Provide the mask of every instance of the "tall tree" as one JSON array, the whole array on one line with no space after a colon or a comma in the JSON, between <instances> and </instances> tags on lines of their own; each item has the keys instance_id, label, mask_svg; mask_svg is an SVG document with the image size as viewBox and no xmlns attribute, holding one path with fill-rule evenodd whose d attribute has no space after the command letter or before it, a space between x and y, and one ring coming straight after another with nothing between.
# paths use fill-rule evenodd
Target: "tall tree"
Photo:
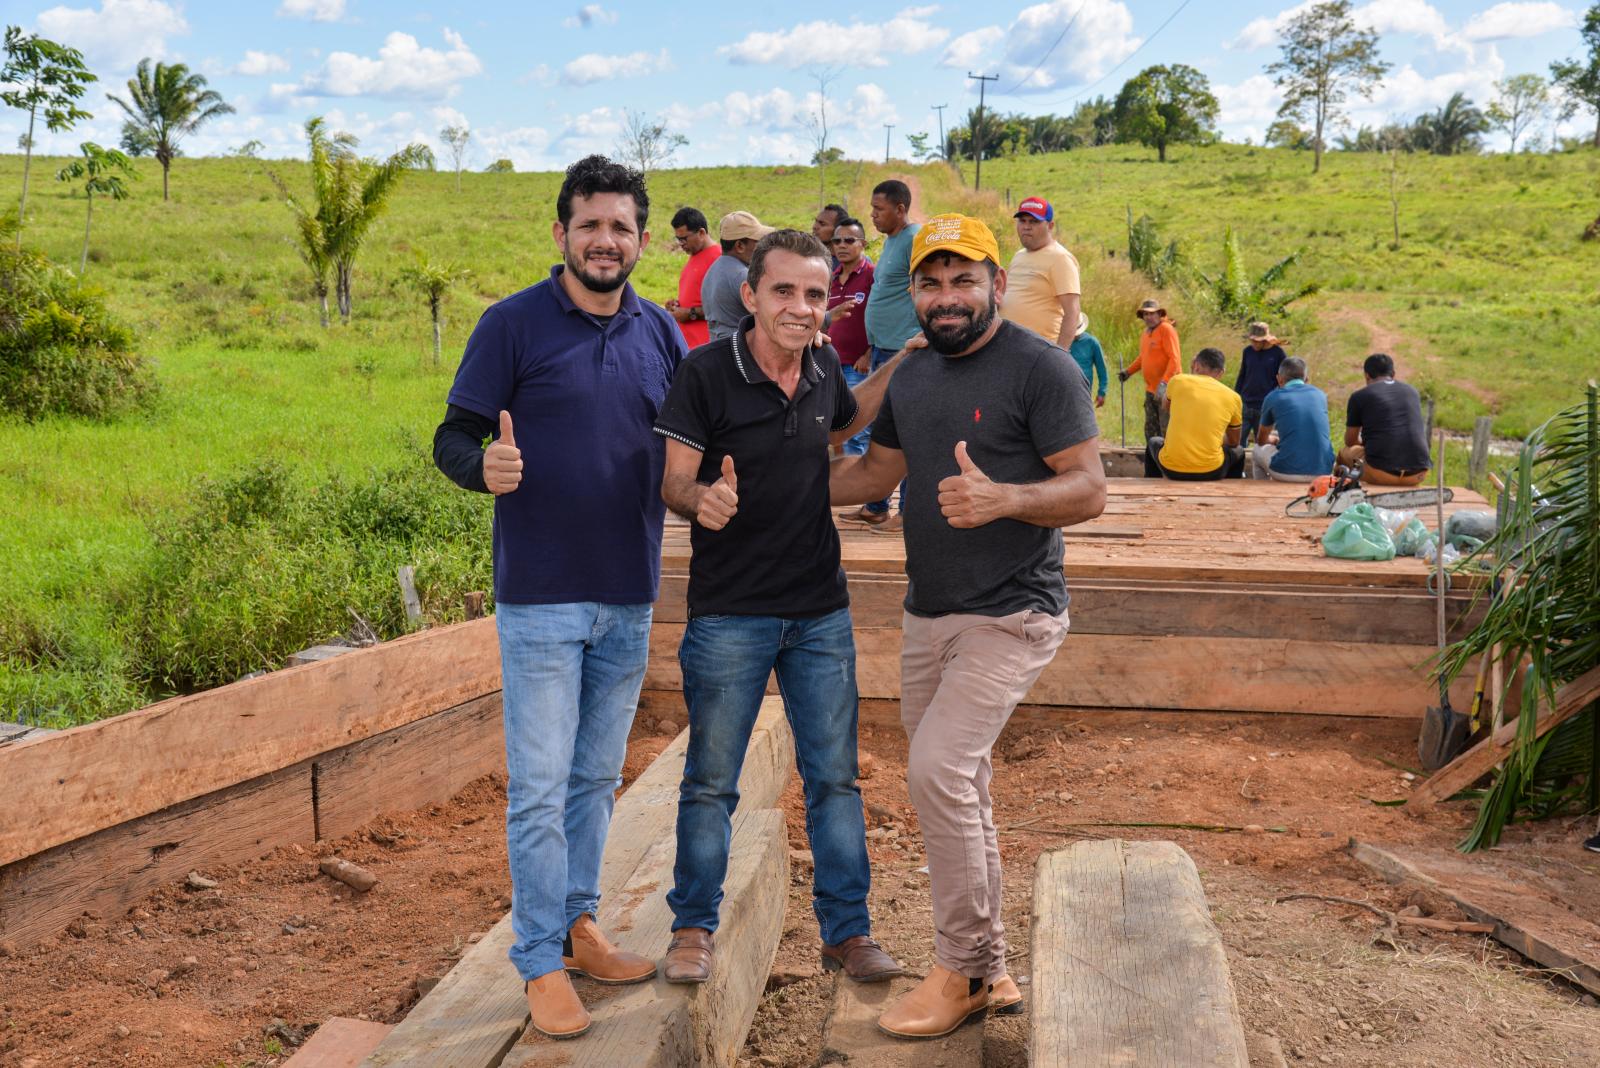
<instances>
[{"instance_id":1,"label":"tall tree","mask_svg":"<svg viewBox=\"0 0 1600 1068\"><path fill-rule=\"evenodd\" d=\"M838 66L812 67L808 72L817 86L816 106L801 116L801 121L807 132L814 150L812 158L819 171L819 207L828 201L826 187L826 168L830 158L829 149L830 128L827 111L829 86L839 77L841 71Z\"/></svg>"},{"instance_id":2,"label":"tall tree","mask_svg":"<svg viewBox=\"0 0 1600 1068\"><path fill-rule=\"evenodd\" d=\"M1285 28L1280 46L1282 57L1265 68L1285 96L1277 115L1311 123L1314 158L1313 174L1319 172L1328 131L1343 124L1344 105L1351 92L1368 99L1391 65L1379 59L1376 32L1355 26L1349 0L1326 0L1295 16Z\"/></svg>"},{"instance_id":3,"label":"tall tree","mask_svg":"<svg viewBox=\"0 0 1600 1068\"><path fill-rule=\"evenodd\" d=\"M662 118L652 119L640 112L624 108L624 125L616 149L619 158L631 164L642 173L646 175L670 161L677 149L688 144L687 136L669 131L666 120Z\"/></svg>"},{"instance_id":4,"label":"tall tree","mask_svg":"<svg viewBox=\"0 0 1600 1068\"><path fill-rule=\"evenodd\" d=\"M129 196L123 178L133 179L137 177L129 157L116 149L106 149L93 142L85 142L80 145L82 158L74 161L59 170L56 175L57 181L72 182L81 181L86 199L86 222L79 274L86 272L94 196L99 194L120 202Z\"/></svg>"},{"instance_id":5,"label":"tall tree","mask_svg":"<svg viewBox=\"0 0 1600 1068\"><path fill-rule=\"evenodd\" d=\"M129 100L108 94L128 115L123 127L123 143L146 147L162 166L163 201L169 200L169 177L172 160L180 154L179 142L211 119L236 111L214 90L208 89L205 77L192 72L182 63L168 65L145 58L140 61L135 76L127 82Z\"/></svg>"},{"instance_id":6,"label":"tall tree","mask_svg":"<svg viewBox=\"0 0 1600 1068\"><path fill-rule=\"evenodd\" d=\"M1159 161L1165 162L1168 144L1202 142L1212 135L1220 107L1204 73L1184 64L1148 67L1126 82L1119 93L1113 111L1118 139L1157 148Z\"/></svg>"},{"instance_id":7,"label":"tall tree","mask_svg":"<svg viewBox=\"0 0 1600 1068\"><path fill-rule=\"evenodd\" d=\"M452 125L441 128L439 136L450 153L456 177L457 192L461 192L461 174L471 138L470 129L465 125ZM431 149L427 156L432 157Z\"/></svg>"},{"instance_id":8,"label":"tall tree","mask_svg":"<svg viewBox=\"0 0 1600 1068\"><path fill-rule=\"evenodd\" d=\"M1548 112L1550 102L1548 83L1539 74L1527 73L1512 76L1495 82L1496 97L1487 109L1486 116L1492 126L1505 131L1510 139L1509 152L1514 155L1519 138Z\"/></svg>"},{"instance_id":9,"label":"tall tree","mask_svg":"<svg viewBox=\"0 0 1600 1068\"><path fill-rule=\"evenodd\" d=\"M35 35L25 35L18 26L8 26L5 35L5 62L0 67L0 85L9 86L0 96L6 105L28 112L28 130L19 140L25 156L16 240L20 248L37 119L42 115L49 130L56 133L68 130L79 120L92 118L91 113L78 108L75 103L98 77L85 68L81 52Z\"/></svg>"},{"instance_id":10,"label":"tall tree","mask_svg":"<svg viewBox=\"0 0 1600 1068\"><path fill-rule=\"evenodd\" d=\"M1552 80L1568 100L1581 105L1595 114L1596 126L1592 141L1594 147L1600 148L1600 3L1595 3L1586 12L1581 30L1581 36L1588 50L1587 57L1558 61L1551 64Z\"/></svg>"}]
</instances>

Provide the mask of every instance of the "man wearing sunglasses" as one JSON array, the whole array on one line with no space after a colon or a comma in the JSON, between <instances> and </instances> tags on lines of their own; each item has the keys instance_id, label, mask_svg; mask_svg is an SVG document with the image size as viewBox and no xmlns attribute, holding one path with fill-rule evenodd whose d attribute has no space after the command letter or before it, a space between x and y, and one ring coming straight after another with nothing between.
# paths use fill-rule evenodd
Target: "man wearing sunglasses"
<instances>
[{"instance_id":1,"label":"man wearing sunglasses","mask_svg":"<svg viewBox=\"0 0 1600 1068\"><path fill-rule=\"evenodd\" d=\"M836 263L832 273L828 302L830 317L828 331L834 349L838 352L845 381L852 388L864 381L870 372L871 352L866 333L865 311L874 281L874 267L865 253L864 227L859 220L846 216L835 223L829 243ZM869 432L865 430L845 442L843 448L846 455L865 455L870 438Z\"/></svg>"}]
</instances>

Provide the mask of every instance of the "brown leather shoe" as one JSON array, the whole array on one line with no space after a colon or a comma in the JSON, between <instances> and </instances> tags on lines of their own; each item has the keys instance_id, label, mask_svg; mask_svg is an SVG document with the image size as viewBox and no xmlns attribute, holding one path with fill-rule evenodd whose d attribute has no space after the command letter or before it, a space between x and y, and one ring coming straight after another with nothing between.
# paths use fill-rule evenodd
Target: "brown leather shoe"
<instances>
[{"instance_id":1,"label":"brown leather shoe","mask_svg":"<svg viewBox=\"0 0 1600 1068\"><path fill-rule=\"evenodd\" d=\"M543 1034L557 1040L574 1038L586 1032L591 1025L591 1018L579 999L565 971L557 970L525 983L525 991L533 1027Z\"/></svg>"},{"instance_id":2,"label":"brown leather shoe","mask_svg":"<svg viewBox=\"0 0 1600 1068\"><path fill-rule=\"evenodd\" d=\"M882 982L903 974L903 968L869 936L859 935L847 939L836 945L824 945L821 949L821 964L826 971L843 971L846 977L854 981L865 983Z\"/></svg>"},{"instance_id":3,"label":"brown leather shoe","mask_svg":"<svg viewBox=\"0 0 1600 1068\"><path fill-rule=\"evenodd\" d=\"M878 1028L893 1037L909 1039L929 1039L947 1036L970 1019L982 1016L988 1009L990 986L979 980L973 980L936 965L924 981L897 1001L879 1017Z\"/></svg>"},{"instance_id":4,"label":"brown leather shoe","mask_svg":"<svg viewBox=\"0 0 1600 1068\"><path fill-rule=\"evenodd\" d=\"M861 523L870 526L876 526L885 522L889 517L889 512L873 512L864 507L839 512L835 514L839 521L849 523Z\"/></svg>"},{"instance_id":5,"label":"brown leather shoe","mask_svg":"<svg viewBox=\"0 0 1600 1068\"><path fill-rule=\"evenodd\" d=\"M619 949L609 941L591 915L583 914L573 925L568 934L564 948L563 965L568 972L584 975L596 982L612 985L625 985L644 981L655 975L657 965L642 956Z\"/></svg>"},{"instance_id":6,"label":"brown leather shoe","mask_svg":"<svg viewBox=\"0 0 1600 1068\"><path fill-rule=\"evenodd\" d=\"M897 513L880 523L871 527L870 532L876 534L898 535L903 533L903 513Z\"/></svg>"},{"instance_id":7,"label":"brown leather shoe","mask_svg":"<svg viewBox=\"0 0 1600 1068\"><path fill-rule=\"evenodd\" d=\"M675 931L667 953L662 965L662 973L667 982L678 984L696 984L706 982L711 974L714 952L714 938L712 932L701 928L688 927Z\"/></svg>"},{"instance_id":8,"label":"brown leather shoe","mask_svg":"<svg viewBox=\"0 0 1600 1068\"><path fill-rule=\"evenodd\" d=\"M990 1012L994 1015L1012 1016L1023 1015L1026 1009L1020 989L1014 980L1008 975L1003 975L991 985L989 1005Z\"/></svg>"}]
</instances>

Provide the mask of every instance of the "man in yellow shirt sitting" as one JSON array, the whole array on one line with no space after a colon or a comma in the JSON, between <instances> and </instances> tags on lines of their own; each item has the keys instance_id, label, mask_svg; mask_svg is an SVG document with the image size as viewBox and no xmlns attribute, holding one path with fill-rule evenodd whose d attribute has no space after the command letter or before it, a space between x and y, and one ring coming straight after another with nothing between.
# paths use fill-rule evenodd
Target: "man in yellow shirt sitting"
<instances>
[{"instance_id":1,"label":"man in yellow shirt sitting","mask_svg":"<svg viewBox=\"0 0 1600 1068\"><path fill-rule=\"evenodd\" d=\"M1240 446L1243 409L1240 395L1222 383L1226 357L1216 348L1204 348L1192 360L1189 373L1176 375L1167 383L1167 392L1162 404L1162 413L1171 415L1166 436L1148 438L1145 459L1146 477L1164 477L1175 480L1198 481L1241 478L1246 451Z\"/></svg>"},{"instance_id":2,"label":"man in yellow shirt sitting","mask_svg":"<svg viewBox=\"0 0 1600 1068\"><path fill-rule=\"evenodd\" d=\"M1025 327L1064 350L1070 350L1081 312L1081 290L1079 265L1074 256L1057 241L1052 204L1036 196L1022 199L1014 216L1020 247L1007 272L1007 284L1000 317Z\"/></svg>"}]
</instances>

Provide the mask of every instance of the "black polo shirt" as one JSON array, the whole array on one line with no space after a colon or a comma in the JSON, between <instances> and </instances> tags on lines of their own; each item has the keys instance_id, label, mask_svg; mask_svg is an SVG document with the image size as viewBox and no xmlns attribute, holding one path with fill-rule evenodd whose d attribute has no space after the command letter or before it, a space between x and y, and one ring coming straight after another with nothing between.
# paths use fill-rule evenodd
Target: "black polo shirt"
<instances>
[{"instance_id":1,"label":"black polo shirt","mask_svg":"<svg viewBox=\"0 0 1600 1068\"><path fill-rule=\"evenodd\" d=\"M833 348L809 349L802 355L801 372L792 400L757 365L748 342L754 319L747 316L733 335L694 349L680 366L653 429L703 453L697 478L708 485L719 479L724 455L733 456L739 504L737 513L720 532L693 525L688 605L691 616L724 614L800 618L821 616L849 605L837 533L829 509L829 433L849 426L858 406L843 376Z\"/></svg>"}]
</instances>

